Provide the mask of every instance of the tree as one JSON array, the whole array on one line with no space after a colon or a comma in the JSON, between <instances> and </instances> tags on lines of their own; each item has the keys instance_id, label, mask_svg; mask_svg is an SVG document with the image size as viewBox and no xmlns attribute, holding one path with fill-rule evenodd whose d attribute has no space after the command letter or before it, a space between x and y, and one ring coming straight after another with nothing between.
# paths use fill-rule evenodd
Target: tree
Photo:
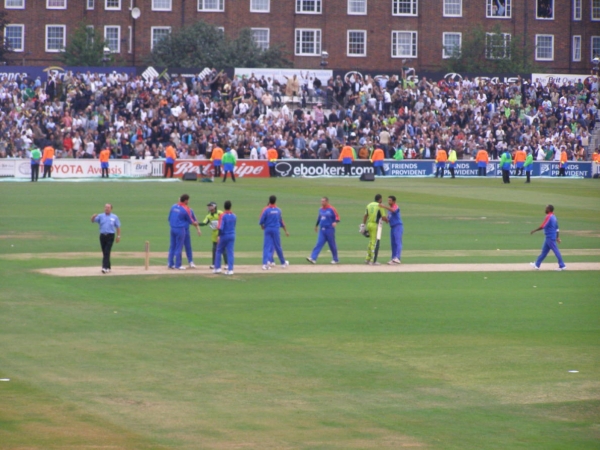
<instances>
[{"instance_id":1,"label":"tree","mask_svg":"<svg viewBox=\"0 0 600 450\"><path fill-rule=\"evenodd\" d=\"M7 55L12 52L10 45L4 34L5 32L5 28L9 23L7 18L7 14L5 11L1 11L0 14L0 62L7 62Z\"/></svg>"},{"instance_id":2,"label":"tree","mask_svg":"<svg viewBox=\"0 0 600 450\"><path fill-rule=\"evenodd\" d=\"M98 67L104 65L109 65L113 60L113 55L109 53L105 54L104 50L107 44L101 33L84 23L73 31L63 52L60 53L58 58L64 64L68 66L93 66Z\"/></svg>"},{"instance_id":3,"label":"tree","mask_svg":"<svg viewBox=\"0 0 600 450\"><path fill-rule=\"evenodd\" d=\"M237 38L232 40L227 38L221 30L203 21L200 21L171 34L157 42L147 60L149 64L158 66L179 67L213 67L221 69L228 67L290 67L291 63L285 58L281 45L273 46L265 50L261 49L254 40L250 29L242 29Z\"/></svg>"},{"instance_id":4,"label":"tree","mask_svg":"<svg viewBox=\"0 0 600 450\"><path fill-rule=\"evenodd\" d=\"M445 47L446 52L451 54L450 59L445 59L443 69L449 72L476 73L529 73L535 71L536 67L532 61L533 49L528 45L522 45L522 37L503 33L500 26L496 25L492 30L486 30L481 26L477 26L462 35L467 36L463 41L461 47Z\"/></svg>"}]
</instances>

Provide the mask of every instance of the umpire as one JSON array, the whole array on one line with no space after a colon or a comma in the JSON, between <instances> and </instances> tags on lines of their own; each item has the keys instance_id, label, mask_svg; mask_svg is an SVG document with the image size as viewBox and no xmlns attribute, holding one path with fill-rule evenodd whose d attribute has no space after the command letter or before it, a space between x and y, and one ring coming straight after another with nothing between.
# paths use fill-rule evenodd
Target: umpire
<instances>
[{"instance_id":1,"label":"umpire","mask_svg":"<svg viewBox=\"0 0 600 450\"><path fill-rule=\"evenodd\" d=\"M112 246L115 240L115 233L116 235L116 242L120 243L120 232L121 228L119 217L112 213L112 205L107 203L104 208L104 214L94 214L91 218L91 223L99 223L100 243L103 255L102 268L102 273L110 273L111 269L110 256Z\"/></svg>"}]
</instances>

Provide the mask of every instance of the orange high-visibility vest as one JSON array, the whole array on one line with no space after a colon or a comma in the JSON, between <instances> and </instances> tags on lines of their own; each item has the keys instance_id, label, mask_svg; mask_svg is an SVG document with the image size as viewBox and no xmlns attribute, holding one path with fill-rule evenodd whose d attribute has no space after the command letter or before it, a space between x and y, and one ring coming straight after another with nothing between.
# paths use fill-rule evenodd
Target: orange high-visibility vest
<instances>
[{"instance_id":1,"label":"orange high-visibility vest","mask_svg":"<svg viewBox=\"0 0 600 450\"><path fill-rule=\"evenodd\" d=\"M475 161L479 163L480 162L484 162L487 164L489 161L489 156L487 151L485 150L479 150L476 156L476 157Z\"/></svg>"}]
</instances>

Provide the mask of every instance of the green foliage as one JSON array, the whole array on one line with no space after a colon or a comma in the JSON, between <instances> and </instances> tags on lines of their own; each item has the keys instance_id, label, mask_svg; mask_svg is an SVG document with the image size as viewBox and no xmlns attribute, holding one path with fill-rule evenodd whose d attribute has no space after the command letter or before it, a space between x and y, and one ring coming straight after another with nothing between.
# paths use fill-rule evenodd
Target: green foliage
<instances>
[{"instance_id":1,"label":"green foliage","mask_svg":"<svg viewBox=\"0 0 600 450\"><path fill-rule=\"evenodd\" d=\"M181 67L215 67L220 69L228 67L290 67L291 63L286 58L281 45L271 46L268 50L263 50L255 43L250 29L242 29L236 39L228 39L221 30L203 21L198 22L175 32L155 44L152 52L147 59L149 64L160 66Z\"/></svg>"},{"instance_id":2,"label":"green foliage","mask_svg":"<svg viewBox=\"0 0 600 450\"><path fill-rule=\"evenodd\" d=\"M100 32L93 28L89 27L84 23L77 27L69 37L68 42L63 52L60 53L58 57L63 64L70 66L93 66L97 67L101 66L105 63L109 66L113 61L113 54L108 54L105 61L104 48L107 44Z\"/></svg>"},{"instance_id":3,"label":"green foliage","mask_svg":"<svg viewBox=\"0 0 600 450\"><path fill-rule=\"evenodd\" d=\"M463 35L462 45L460 49L456 48L447 49L452 54L451 58L444 60L443 69L452 72L516 73L525 73L539 70L533 62L533 47L523 44L522 36L516 35L505 36L499 25L489 30L479 25Z\"/></svg>"}]
</instances>

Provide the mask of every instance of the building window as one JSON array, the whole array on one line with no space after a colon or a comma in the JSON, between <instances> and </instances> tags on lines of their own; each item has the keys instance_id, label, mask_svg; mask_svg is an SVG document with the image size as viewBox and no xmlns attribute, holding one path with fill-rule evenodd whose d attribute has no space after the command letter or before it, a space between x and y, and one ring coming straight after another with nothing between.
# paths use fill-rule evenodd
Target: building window
<instances>
[{"instance_id":1,"label":"building window","mask_svg":"<svg viewBox=\"0 0 600 450\"><path fill-rule=\"evenodd\" d=\"M596 56L600 58L600 36L592 36L591 41L591 57L593 60Z\"/></svg>"},{"instance_id":2,"label":"building window","mask_svg":"<svg viewBox=\"0 0 600 450\"><path fill-rule=\"evenodd\" d=\"M595 21L600 20L600 0L592 0L591 17L591 19Z\"/></svg>"},{"instance_id":3,"label":"building window","mask_svg":"<svg viewBox=\"0 0 600 450\"><path fill-rule=\"evenodd\" d=\"M10 24L5 27L4 32L4 37L7 45L10 50L16 52L20 52L24 51L24 25Z\"/></svg>"},{"instance_id":4,"label":"building window","mask_svg":"<svg viewBox=\"0 0 600 450\"><path fill-rule=\"evenodd\" d=\"M66 25L46 25L46 36L45 43L46 41L45 50L47 52L59 52L63 50L65 46L66 42Z\"/></svg>"},{"instance_id":5,"label":"building window","mask_svg":"<svg viewBox=\"0 0 600 450\"><path fill-rule=\"evenodd\" d=\"M108 47L112 53L120 53L120 26L104 26L104 38Z\"/></svg>"},{"instance_id":6,"label":"building window","mask_svg":"<svg viewBox=\"0 0 600 450\"><path fill-rule=\"evenodd\" d=\"M446 17L462 17L462 0L444 0L443 9L443 15Z\"/></svg>"},{"instance_id":7,"label":"building window","mask_svg":"<svg viewBox=\"0 0 600 450\"><path fill-rule=\"evenodd\" d=\"M86 9L89 10L93 10L95 7L95 1L93 0L86 0Z\"/></svg>"},{"instance_id":8,"label":"building window","mask_svg":"<svg viewBox=\"0 0 600 450\"><path fill-rule=\"evenodd\" d=\"M93 45L94 41L95 33L94 25L86 25L86 44L89 46Z\"/></svg>"},{"instance_id":9,"label":"building window","mask_svg":"<svg viewBox=\"0 0 600 450\"><path fill-rule=\"evenodd\" d=\"M46 5L47 9L66 9L67 7L67 0L47 0Z\"/></svg>"},{"instance_id":10,"label":"building window","mask_svg":"<svg viewBox=\"0 0 600 450\"><path fill-rule=\"evenodd\" d=\"M121 0L105 0L105 10L121 10Z\"/></svg>"},{"instance_id":11,"label":"building window","mask_svg":"<svg viewBox=\"0 0 600 450\"><path fill-rule=\"evenodd\" d=\"M554 19L554 0L537 0L537 6L536 11L537 19L549 20Z\"/></svg>"},{"instance_id":12,"label":"building window","mask_svg":"<svg viewBox=\"0 0 600 450\"><path fill-rule=\"evenodd\" d=\"M321 29L295 29L295 55L321 56Z\"/></svg>"},{"instance_id":13,"label":"building window","mask_svg":"<svg viewBox=\"0 0 600 450\"><path fill-rule=\"evenodd\" d=\"M254 41L258 47L262 50L266 50L269 48L270 32L269 28L253 28L251 29Z\"/></svg>"},{"instance_id":14,"label":"building window","mask_svg":"<svg viewBox=\"0 0 600 450\"><path fill-rule=\"evenodd\" d=\"M510 59L511 57L510 51L511 35L506 33L486 33L486 46L485 55L487 59Z\"/></svg>"},{"instance_id":15,"label":"building window","mask_svg":"<svg viewBox=\"0 0 600 450\"><path fill-rule=\"evenodd\" d=\"M224 12L224 0L198 0L198 11L210 12L213 11Z\"/></svg>"},{"instance_id":16,"label":"building window","mask_svg":"<svg viewBox=\"0 0 600 450\"><path fill-rule=\"evenodd\" d=\"M313 14L322 14L322 0L296 0L296 13Z\"/></svg>"},{"instance_id":17,"label":"building window","mask_svg":"<svg viewBox=\"0 0 600 450\"><path fill-rule=\"evenodd\" d=\"M130 24L130 26L128 26L128 53L131 54L133 49L133 28Z\"/></svg>"},{"instance_id":18,"label":"building window","mask_svg":"<svg viewBox=\"0 0 600 450\"><path fill-rule=\"evenodd\" d=\"M351 15L363 15L367 14L367 0L348 0L348 14Z\"/></svg>"},{"instance_id":19,"label":"building window","mask_svg":"<svg viewBox=\"0 0 600 450\"><path fill-rule=\"evenodd\" d=\"M392 31L392 58L417 58L417 31Z\"/></svg>"},{"instance_id":20,"label":"building window","mask_svg":"<svg viewBox=\"0 0 600 450\"><path fill-rule=\"evenodd\" d=\"M554 58L554 35L536 35L536 60L541 61L552 61Z\"/></svg>"},{"instance_id":21,"label":"building window","mask_svg":"<svg viewBox=\"0 0 600 450\"><path fill-rule=\"evenodd\" d=\"M511 18L512 0L486 0L486 18Z\"/></svg>"},{"instance_id":22,"label":"building window","mask_svg":"<svg viewBox=\"0 0 600 450\"><path fill-rule=\"evenodd\" d=\"M443 34L443 59L451 58L455 58L460 56L461 47L462 39L462 33L448 32Z\"/></svg>"},{"instance_id":23,"label":"building window","mask_svg":"<svg viewBox=\"0 0 600 450\"><path fill-rule=\"evenodd\" d=\"M366 31L362 30L348 30L347 35L347 56L352 57L362 57L366 56Z\"/></svg>"},{"instance_id":24,"label":"building window","mask_svg":"<svg viewBox=\"0 0 600 450\"><path fill-rule=\"evenodd\" d=\"M5 0L4 4L6 9L24 9L25 7L25 0Z\"/></svg>"},{"instance_id":25,"label":"building window","mask_svg":"<svg viewBox=\"0 0 600 450\"><path fill-rule=\"evenodd\" d=\"M417 4L418 0L392 0L392 15L413 16L417 16Z\"/></svg>"},{"instance_id":26,"label":"building window","mask_svg":"<svg viewBox=\"0 0 600 450\"><path fill-rule=\"evenodd\" d=\"M266 13L270 12L270 0L250 0L250 12Z\"/></svg>"},{"instance_id":27,"label":"building window","mask_svg":"<svg viewBox=\"0 0 600 450\"><path fill-rule=\"evenodd\" d=\"M581 61L581 36L573 36L572 43L572 60L575 62Z\"/></svg>"},{"instance_id":28,"label":"building window","mask_svg":"<svg viewBox=\"0 0 600 450\"><path fill-rule=\"evenodd\" d=\"M582 0L573 0L573 20L582 20Z\"/></svg>"},{"instance_id":29,"label":"building window","mask_svg":"<svg viewBox=\"0 0 600 450\"><path fill-rule=\"evenodd\" d=\"M171 11L172 9L172 0L152 0L152 10L155 11Z\"/></svg>"},{"instance_id":30,"label":"building window","mask_svg":"<svg viewBox=\"0 0 600 450\"><path fill-rule=\"evenodd\" d=\"M171 27L151 27L151 50L162 40L168 37L171 33Z\"/></svg>"}]
</instances>

